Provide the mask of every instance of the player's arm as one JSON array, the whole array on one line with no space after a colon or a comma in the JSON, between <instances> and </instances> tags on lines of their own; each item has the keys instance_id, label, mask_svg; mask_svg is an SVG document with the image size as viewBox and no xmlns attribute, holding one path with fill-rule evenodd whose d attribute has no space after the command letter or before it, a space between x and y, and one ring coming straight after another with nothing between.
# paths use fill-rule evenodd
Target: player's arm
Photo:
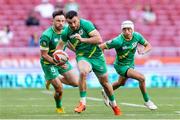
<instances>
[{"instance_id":1,"label":"player's arm","mask_svg":"<svg viewBox=\"0 0 180 120\"><path fill-rule=\"evenodd\" d=\"M87 38L83 38L78 34L76 34L73 36L81 42L93 44L100 44L102 41L102 39L99 32L95 29L89 33L89 36L91 37Z\"/></svg>"},{"instance_id":2,"label":"player's arm","mask_svg":"<svg viewBox=\"0 0 180 120\"><path fill-rule=\"evenodd\" d=\"M108 48L106 44L106 42L103 43L98 46L104 51L105 49L109 49Z\"/></svg>"},{"instance_id":3,"label":"player's arm","mask_svg":"<svg viewBox=\"0 0 180 120\"><path fill-rule=\"evenodd\" d=\"M40 53L41 57L42 57L47 61L50 63L54 64L58 64L57 63L53 58L54 57L52 57L48 54L49 50L49 37L43 34L40 38Z\"/></svg>"},{"instance_id":4,"label":"player's arm","mask_svg":"<svg viewBox=\"0 0 180 120\"><path fill-rule=\"evenodd\" d=\"M111 40L109 40L99 45L99 46L104 52L105 49L109 49L116 48L120 47L122 43L120 39L119 41L119 36L116 37Z\"/></svg>"},{"instance_id":5,"label":"player's arm","mask_svg":"<svg viewBox=\"0 0 180 120\"><path fill-rule=\"evenodd\" d=\"M144 48L142 49L138 49L138 54L143 54L141 55L148 53L152 48L151 44L147 41L145 41L144 45L143 43Z\"/></svg>"},{"instance_id":6,"label":"player's arm","mask_svg":"<svg viewBox=\"0 0 180 120\"><path fill-rule=\"evenodd\" d=\"M40 52L40 54L44 59L53 64L58 64L58 62L57 62L49 55L48 54L48 50L45 50L41 49Z\"/></svg>"}]
</instances>

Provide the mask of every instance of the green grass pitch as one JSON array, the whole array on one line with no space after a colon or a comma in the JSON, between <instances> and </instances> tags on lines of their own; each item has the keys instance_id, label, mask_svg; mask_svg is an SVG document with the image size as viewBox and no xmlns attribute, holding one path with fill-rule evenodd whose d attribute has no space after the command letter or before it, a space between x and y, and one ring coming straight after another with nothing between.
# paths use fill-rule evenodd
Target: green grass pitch
<instances>
[{"instance_id":1,"label":"green grass pitch","mask_svg":"<svg viewBox=\"0 0 180 120\"><path fill-rule=\"evenodd\" d=\"M105 106L102 100L101 89L93 89L89 88L87 94L88 95L87 102L87 108L85 112L78 114L73 111L77 104L79 100L79 95L78 88L64 89L63 98L63 105L66 112L65 114L57 114L55 111L55 105L53 97L53 88L49 91L42 89L0 89L0 119L180 119L180 88L148 88L148 92L151 97L153 102L158 106L158 110L152 111L148 109L143 106L144 102L140 92L138 88L121 88L115 91L116 100L121 109L124 115L120 116L114 116L111 108Z\"/></svg>"}]
</instances>

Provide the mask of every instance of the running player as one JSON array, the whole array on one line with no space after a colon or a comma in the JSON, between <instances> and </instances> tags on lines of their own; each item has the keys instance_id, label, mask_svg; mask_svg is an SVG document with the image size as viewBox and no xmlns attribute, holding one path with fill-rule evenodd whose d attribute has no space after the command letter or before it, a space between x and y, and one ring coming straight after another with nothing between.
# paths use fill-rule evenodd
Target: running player
<instances>
[{"instance_id":1,"label":"running player","mask_svg":"<svg viewBox=\"0 0 180 120\"><path fill-rule=\"evenodd\" d=\"M86 84L86 78L88 74L92 71L95 73L99 81L105 90L110 100L110 104L113 110L115 115L120 115L121 113L120 109L119 108L116 103L112 87L110 83L108 81L108 77L105 59L102 51L99 47L98 44L102 42L101 36L100 36L99 32L95 29L94 25L90 21L83 19L78 16L77 12L73 11L69 11L66 15L66 19L69 26L62 32L61 39L57 47L57 49L63 49L64 44L69 41L72 45L75 50L78 67L80 74L79 85L80 97L80 101L78 105L74 110L75 112L80 113L86 109L86 93L87 89Z\"/></svg>"},{"instance_id":2,"label":"running player","mask_svg":"<svg viewBox=\"0 0 180 120\"><path fill-rule=\"evenodd\" d=\"M79 76L75 75L75 71L72 68L71 64L68 61L62 68L58 63L58 62L53 59L52 54L53 54L60 39L61 33L63 29L65 22L65 17L63 11L54 11L52 15L53 19L53 23L52 26L51 26L43 32L40 38L40 50L41 56L40 63L41 61L41 66L45 75L46 83L46 88L49 89L49 85L52 84L55 90L54 99L55 99L56 107L56 112L59 113L64 113L64 111L62 107L62 98L63 88L62 83L76 87L78 86L78 77Z\"/></svg>"},{"instance_id":3,"label":"running player","mask_svg":"<svg viewBox=\"0 0 180 120\"><path fill-rule=\"evenodd\" d=\"M114 91L115 90L121 86L125 85L125 81L126 82L128 78L132 78L138 80L139 82L139 87L143 96L145 102L145 106L150 109L152 110L157 109L157 107L150 99L148 94L146 90L145 83L145 79L144 75L140 73L134 69L134 57L137 47L138 44L140 44L144 46L144 49L138 49L138 53L143 55L151 50L151 46L149 42L146 40L144 38L140 33L136 32L134 32L134 25L132 21L127 20L127 21L122 22L121 27L122 33L118 36L109 41L106 42L101 44L100 46L101 50L114 48L116 50L117 56L116 54L116 59L114 63L114 67L118 74L120 75L118 81L117 81L112 84L113 86ZM109 105L108 98L106 95L102 90L103 95L105 99L105 104Z\"/></svg>"}]
</instances>

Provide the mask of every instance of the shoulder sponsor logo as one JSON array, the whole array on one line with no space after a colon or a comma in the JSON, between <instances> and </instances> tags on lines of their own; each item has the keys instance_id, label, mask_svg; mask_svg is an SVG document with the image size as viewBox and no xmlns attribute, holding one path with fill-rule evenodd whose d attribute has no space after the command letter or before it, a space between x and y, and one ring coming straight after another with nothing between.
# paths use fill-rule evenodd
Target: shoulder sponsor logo
<instances>
[{"instance_id":1,"label":"shoulder sponsor logo","mask_svg":"<svg viewBox=\"0 0 180 120\"><path fill-rule=\"evenodd\" d=\"M47 42L45 41L43 41L41 45L44 47L46 47L47 46Z\"/></svg>"}]
</instances>

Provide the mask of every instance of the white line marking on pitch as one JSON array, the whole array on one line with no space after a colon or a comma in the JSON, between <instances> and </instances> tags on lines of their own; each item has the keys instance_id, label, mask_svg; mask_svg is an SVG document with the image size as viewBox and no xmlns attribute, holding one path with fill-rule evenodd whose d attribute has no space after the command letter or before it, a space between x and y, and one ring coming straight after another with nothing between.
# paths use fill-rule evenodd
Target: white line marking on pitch
<instances>
[{"instance_id":1,"label":"white line marking on pitch","mask_svg":"<svg viewBox=\"0 0 180 120\"><path fill-rule=\"evenodd\" d=\"M180 111L176 111L174 112L180 114Z\"/></svg>"},{"instance_id":2,"label":"white line marking on pitch","mask_svg":"<svg viewBox=\"0 0 180 120\"><path fill-rule=\"evenodd\" d=\"M54 117L53 116L55 117L62 116L81 116L78 114L70 114L64 113L64 114L50 115L46 114L32 115L19 115L22 116L27 117L32 116L30 117L34 116L38 117L42 117L45 116L43 117L48 116Z\"/></svg>"},{"instance_id":3,"label":"white line marking on pitch","mask_svg":"<svg viewBox=\"0 0 180 120\"><path fill-rule=\"evenodd\" d=\"M120 103L120 104L133 107L143 107L144 108L146 106L137 104L127 103Z\"/></svg>"},{"instance_id":4,"label":"white line marking on pitch","mask_svg":"<svg viewBox=\"0 0 180 120\"><path fill-rule=\"evenodd\" d=\"M127 103L119 103L126 106L137 107L143 107L144 108L146 106L137 104ZM96 98L92 97L87 97L87 99L95 101L103 101L103 99Z\"/></svg>"},{"instance_id":5,"label":"white line marking on pitch","mask_svg":"<svg viewBox=\"0 0 180 120\"><path fill-rule=\"evenodd\" d=\"M137 107L141 107L146 108L144 107L146 106L137 104L127 103L119 103L126 106ZM103 101L103 99L96 98L92 97L87 97L87 99L95 101Z\"/></svg>"},{"instance_id":6,"label":"white line marking on pitch","mask_svg":"<svg viewBox=\"0 0 180 120\"><path fill-rule=\"evenodd\" d=\"M91 97L87 97L87 99L94 101L103 101L103 99Z\"/></svg>"},{"instance_id":7,"label":"white line marking on pitch","mask_svg":"<svg viewBox=\"0 0 180 120\"><path fill-rule=\"evenodd\" d=\"M49 91L45 90L47 91L44 90L40 92L42 92L42 93L50 95L51 94L53 94L53 91Z\"/></svg>"},{"instance_id":8,"label":"white line marking on pitch","mask_svg":"<svg viewBox=\"0 0 180 120\"><path fill-rule=\"evenodd\" d=\"M143 105L130 103L119 103L122 105L133 107L138 107L145 108L145 106ZM93 101L97 101L102 102L103 100L103 99L92 97L88 97L86 98ZM48 94L52 94L54 92L50 91L42 91L42 93ZM172 104L172 106L173 106L173 105Z\"/></svg>"}]
</instances>

